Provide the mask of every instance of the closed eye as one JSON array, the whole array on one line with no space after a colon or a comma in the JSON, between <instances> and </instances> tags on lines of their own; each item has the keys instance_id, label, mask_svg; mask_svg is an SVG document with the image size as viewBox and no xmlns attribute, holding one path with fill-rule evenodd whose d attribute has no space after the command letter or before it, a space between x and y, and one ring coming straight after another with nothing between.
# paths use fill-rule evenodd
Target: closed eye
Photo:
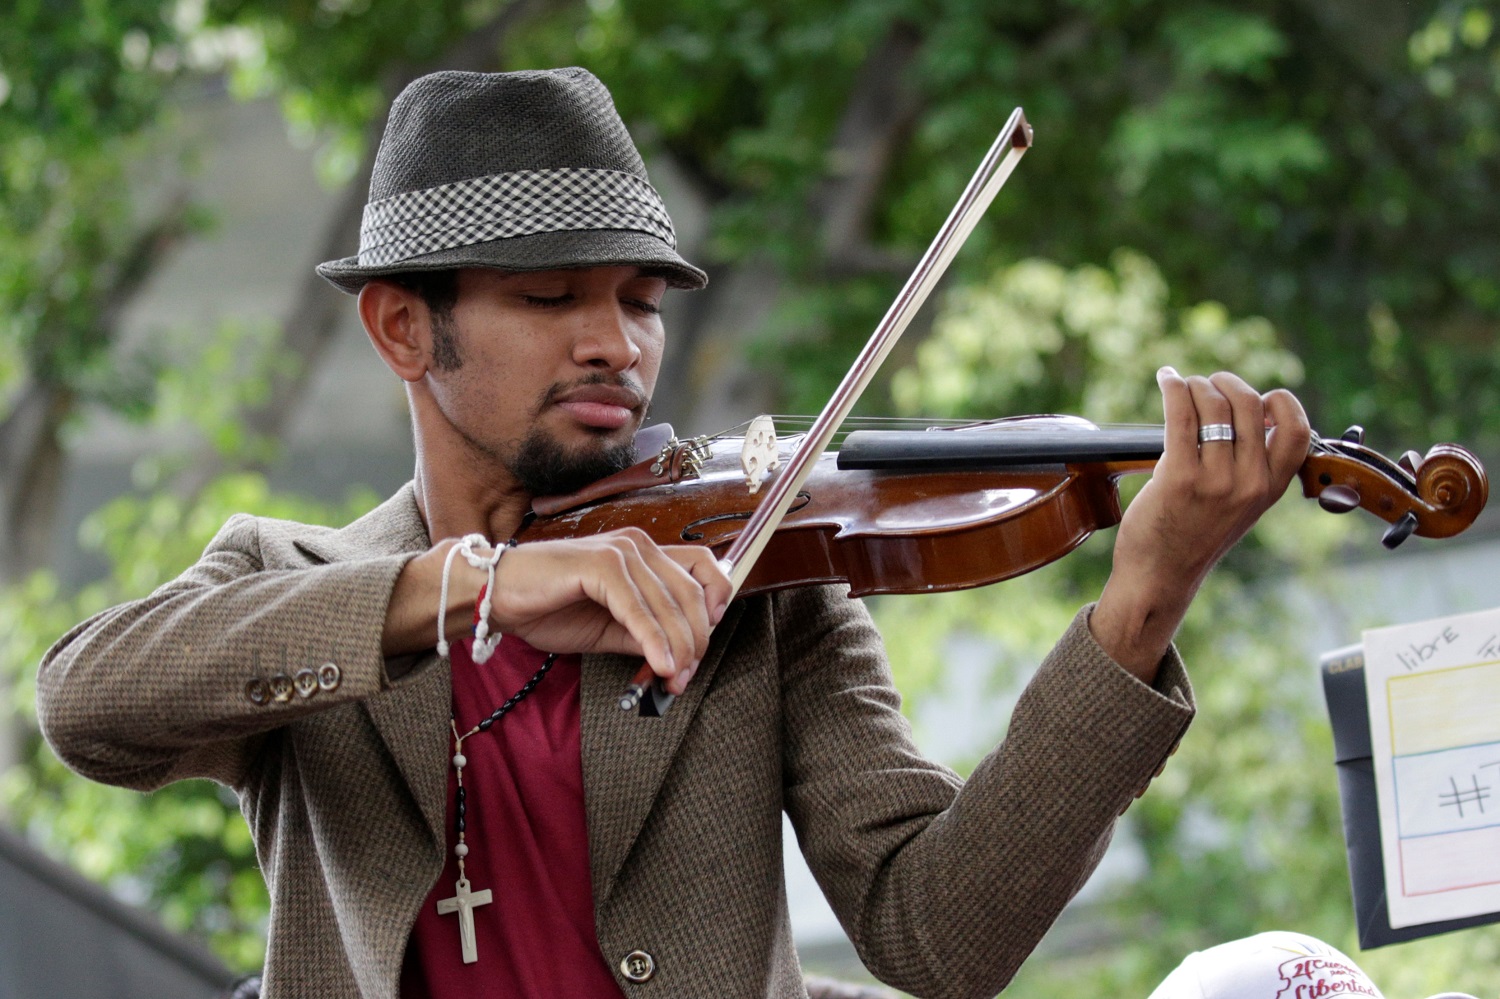
<instances>
[{"instance_id":1,"label":"closed eye","mask_svg":"<svg viewBox=\"0 0 1500 999\"><path fill-rule=\"evenodd\" d=\"M556 296L520 295L523 302L530 306L540 308L554 308L571 302L574 298L570 293Z\"/></svg>"}]
</instances>

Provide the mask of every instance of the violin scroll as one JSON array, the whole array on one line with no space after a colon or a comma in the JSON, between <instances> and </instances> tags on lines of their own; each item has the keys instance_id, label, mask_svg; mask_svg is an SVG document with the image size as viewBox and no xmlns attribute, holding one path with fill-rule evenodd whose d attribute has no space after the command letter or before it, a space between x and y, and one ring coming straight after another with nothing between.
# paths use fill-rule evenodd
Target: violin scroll
<instances>
[{"instance_id":1,"label":"violin scroll","mask_svg":"<svg viewBox=\"0 0 1500 999\"><path fill-rule=\"evenodd\" d=\"M1324 509L1338 514L1360 507L1391 524L1382 542L1393 549L1413 533L1430 538L1444 538L1456 535L1472 524L1488 499L1488 480L1483 467L1471 452L1454 444L1437 444L1424 457L1408 451L1395 463L1362 444L1362 435L1350 432L1338 439L1315 438L1308 458L1299 471L1305 497L1317 499Z\"/></svg>"},{"instance_id":2,"label":"violin scroll","mask_svg":"<svg viewBox=\"0 0 1500 999\"><path fill-rule=\"evenodd\" d=\"M1439 510L1465 515L1464 524L1470 523L1485 504L1488 490L1487 477L1474 455L1465 449L1454 444L1439 444L1431 448L1416 470L1416 478L1419 496ZM1463 527L1456 526L1454 534ZM1446 536L1434 534L1428 536Z\"/></svg>"}]
</instances>

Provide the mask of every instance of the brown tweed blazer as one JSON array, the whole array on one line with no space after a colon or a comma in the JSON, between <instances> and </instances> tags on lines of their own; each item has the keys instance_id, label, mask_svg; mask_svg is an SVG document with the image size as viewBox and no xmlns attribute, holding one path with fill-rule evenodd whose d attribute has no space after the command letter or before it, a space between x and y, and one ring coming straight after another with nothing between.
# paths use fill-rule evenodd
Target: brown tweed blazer
<instances>
[{"instance_id":1,"label":"brown tweed blazer","mask_svg":"<svg viewBox=\"0 0 1500 999\"><path fill-rule=\"evenodd\" d=\"M1097 649L1081 613L1020 698L1006 739L965 782L916 753L877 635L861 603L819 587L739 600L721 624L696 679L664 719L621 713L614 703L636 664L626 657L586 656L581 697L584 777L599 942L611 966L636 949L654 956L657 972L642 985L616 974L627 997L801 997L805 994L789 928L782 868L781 812L789 814L812 869L872 973L919 997L989 996L1000 990L1093 868L1117 816L1168 755L1193 714L1190 688L1174 652L1153 689L1134 680ZM273 900L264 990L267 999L394 999L408 931L442 868L450 687L448 664L433 655L387 663L378 644L389 594L400 568L429 541L409 488L339 531L237 515L193 568L146 599L112 609L73 629L40 666L39 709L45 734L65 762L93 779L148 790L187 776L210 777L237 790ZM283 700L266 694L277 674L295 681Z\"/></svg>"}]
</instances>

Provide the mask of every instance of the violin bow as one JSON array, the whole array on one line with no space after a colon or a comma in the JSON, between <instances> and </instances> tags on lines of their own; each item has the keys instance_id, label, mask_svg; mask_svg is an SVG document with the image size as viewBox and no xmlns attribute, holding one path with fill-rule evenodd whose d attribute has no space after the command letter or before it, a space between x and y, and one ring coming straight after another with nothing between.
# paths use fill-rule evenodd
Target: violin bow
<instances>
[{"instance_id":1,"label":"violin bow","mask_svg":"<svg viewBox=\"0 0 1500 999\"><path fill-rule=\"evenodd\" d=\"M856 360L768 489L744 528L718 563L731 581L731 600L738 593L767 543L788 512L792 502L840 426L950 264L1033 141L1033 130L1020 107L1014 110L935 237ZM663 714L673 700L644 663L618 702L622 711L641 706L643 714Z\"/></svg>"}]
</instances>

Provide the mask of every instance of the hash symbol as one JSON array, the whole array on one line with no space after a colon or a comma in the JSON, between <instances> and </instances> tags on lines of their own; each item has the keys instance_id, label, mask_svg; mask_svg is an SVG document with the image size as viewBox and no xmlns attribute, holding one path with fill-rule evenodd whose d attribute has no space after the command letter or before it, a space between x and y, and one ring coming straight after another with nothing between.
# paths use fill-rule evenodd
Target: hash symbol
<instances>
[{"instance_id":1,"label":"hash symbol","mask_svg":"<svg viewBox=\"0 0 1500 999\"><path fill-rule=\"evenodd\" d=\"M1457 807L1459 818L1464 818L1464 804L1471 804L1477 806L1479 813L1484 814L1484 807L1483 802L1490 796L1488 786L1480 787L1477 782L1477 776L1471 777L1473 789L1460 789L1455 780L1450 775L1451 792L1440 793L1441 807Z\"/></svg>"}]
</instances>

